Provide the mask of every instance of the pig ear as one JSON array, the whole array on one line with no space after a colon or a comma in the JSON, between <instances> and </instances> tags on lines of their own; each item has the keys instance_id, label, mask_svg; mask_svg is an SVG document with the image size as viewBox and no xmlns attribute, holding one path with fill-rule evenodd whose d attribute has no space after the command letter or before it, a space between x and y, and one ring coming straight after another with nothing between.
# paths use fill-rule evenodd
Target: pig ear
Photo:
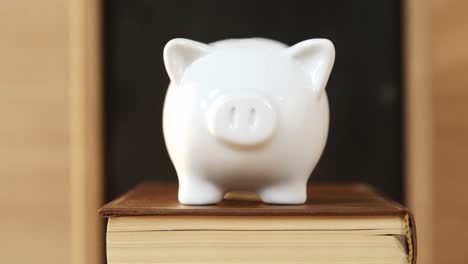
<instances>
[{"instance_id":1,"label":"pig ear","mask_svg":"<svg viewBox=\"0 0 468 264\"><path fill-rule=\"evenodd\" d=\"M211 47L205 44L187 39L177 38L173 39L166 44L163 54L165 66L169 76L172 82L179 83L182 78L186 68L196 61L198 59L208 53Z\"/></svg>"},{"instance_id":2,"label":"pig ear","mask_svg":"<svg viewBox=\"0 0 468 264\"><path fill-rule=\"evenodd\" d=\"M309 76L312 82L312 88L319 98L324 90L333 66L335 55L335 51L333 43L326 39L309 39L301 42L287 49L289 55L296 60L300 62L306 72Z\"/></svg>"}]
</instances>

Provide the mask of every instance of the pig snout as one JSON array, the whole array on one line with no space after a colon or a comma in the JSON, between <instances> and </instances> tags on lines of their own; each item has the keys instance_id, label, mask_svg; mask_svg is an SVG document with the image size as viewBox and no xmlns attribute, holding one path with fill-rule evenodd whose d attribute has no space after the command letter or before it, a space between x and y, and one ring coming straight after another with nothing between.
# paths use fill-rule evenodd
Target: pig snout
<instances>
[{"instance_id":1,"label":"pig snout","mask_svg":"<svg viewBox=\"0 0 468 264\"><path fill-rule=\"evenodd\" d=\"M257 145L265 142L272 136L276 128L277 117L274 109L270 103L266 99L259 96L237 97L228 97L217 98L209 108L207 118L209 132L218 139L233 145L246 146Z\"/></svg>"}]
</instances>

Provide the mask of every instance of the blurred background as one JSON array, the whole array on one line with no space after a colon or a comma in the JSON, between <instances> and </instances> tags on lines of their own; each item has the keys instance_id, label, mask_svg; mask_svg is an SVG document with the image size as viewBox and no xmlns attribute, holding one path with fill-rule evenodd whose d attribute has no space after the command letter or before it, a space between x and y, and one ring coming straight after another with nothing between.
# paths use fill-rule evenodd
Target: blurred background
<instances>
[{"instance_id":1,"label":"blurred background","mask_svg":"<svg viewBox=\"0 0 468 264\"><path fill-rule=\"evenodd\" d=\"M415 213L418 231L419 263L468 263L468 231L464 227L468 221L468 164L468 50L468 3L462 0L350 1L206 1L42 0L7 0L0 3L0 168L0 262L7 263L104 263L104 220L99 218L97 210L102 204L115 198L143 180L177 181L176 175L165 148L161 126L162 106L169 80L163 65L162 52L165 43L176 36L208 43L226 38L267 37L292 45L308 38L329 38L336 46L336 62L326 89L330 100L330 133L325 151L311 178L311 182L364 182L373 185L389 197L407 205Z\"/></svg>"}]
</instances>

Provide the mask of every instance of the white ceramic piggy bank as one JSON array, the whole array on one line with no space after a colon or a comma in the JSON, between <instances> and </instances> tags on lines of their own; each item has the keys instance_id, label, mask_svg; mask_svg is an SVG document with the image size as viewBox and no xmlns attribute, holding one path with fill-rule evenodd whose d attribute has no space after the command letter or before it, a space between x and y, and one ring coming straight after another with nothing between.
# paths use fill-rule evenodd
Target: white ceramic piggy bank
<instances>
[{"instance_id":1,"label":"white ceramic piggy bank","mask_svg":"<svg viewBox=\"0 0 468 264\"><path fill-rule=\"evenodd\" d=\"M186 39L174 39L167 43L164 50L165 65L171 81L164 104L163 127L167 149L176 169L179 180L179 201L183 204L196 205L213 204L222 200L227 191L255 191L264 202L275 204L300 204L306 201L306 184L323 151L327 137L329 122L329 112L327 96L324 90L333 65L335 53L333 44L327 39L310 39L289 47L273 40L253 38L218 41L209 45Z\"/></svg>"}]
</instances>

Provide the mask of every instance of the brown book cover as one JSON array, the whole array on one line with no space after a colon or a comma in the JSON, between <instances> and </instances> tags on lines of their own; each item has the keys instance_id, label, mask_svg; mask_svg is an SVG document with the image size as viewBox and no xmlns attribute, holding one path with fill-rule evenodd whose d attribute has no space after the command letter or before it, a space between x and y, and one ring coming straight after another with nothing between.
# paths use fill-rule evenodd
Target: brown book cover
<instances>
[{"instance_id":1,"label":"brown book cover","mask_svg":"<svg viewBox=\"0 0 468 264\"><path fill-rule=\"evenodd\" d=\"M123 196L103 206L98 212L104 217L125 216L176 216L180 215L185 216L299 216L400 216L406 219L407 225L407 237L412 263L416 263L416 242L415 223L411 213L408 209L399 204L384 197L370 186L363 184L313 184L308 187L308 198L306 203L302 205L269 205L262 202L253 195L240 194L228 194L220 204L205 206L191 206L181 205L177 199L177 184L167 183L148 182L139 185Z\"/></svg>"}]
</instances>

